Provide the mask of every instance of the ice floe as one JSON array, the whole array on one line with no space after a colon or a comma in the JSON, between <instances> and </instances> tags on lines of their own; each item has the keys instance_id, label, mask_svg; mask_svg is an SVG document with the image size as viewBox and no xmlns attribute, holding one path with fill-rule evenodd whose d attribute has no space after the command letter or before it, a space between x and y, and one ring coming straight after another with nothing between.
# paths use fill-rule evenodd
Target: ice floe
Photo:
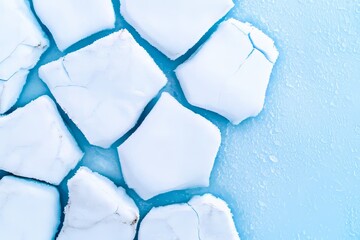
<instances>
[{"instance_id":1,"label":"ice floe","mask_svg":"<svg viewBox=\"0 0 360 240\"><path fill-rule=\"evenodd\" d=\"M151 198L159 194L171 191L195 187L206 187L209 183L209 179L221 140L220 130L208 120L184 107L171 96L167 93L163 93L154 107L137 130L118 148L119 156L124 178L128 186L136 191L140 197L146 200Z\"/></svg>"},{"instance_id":2,"label":"ice floe","mask_svg":"<svg viewBox=\"0 0 360 240\"><path fill-rule=\"evenodd\" d=\"M93 34L102 30L113 28L115 24L115 14L111 0L33 0L34 8L36 13L40 19L46 26L53 36L58 48L62 51L77 42Z\"/></svg>"},{"instance_id":3,"label":"ice floe","mask_svg":"<svg viewBox=\"0 0 360 240\"><path fill-rule=\"evenodd\" d=\"M234 6L232 0L211 0L211 3L207 0L177 0L173 1L165 0L154 0L150 1L138 0L121 0L121 13L128 22L138 31L141 36L171 59L173 60L183 55L198 42L205 33L220 19Z\"/></svg>"},{"instance_id":4,"label":"ice floe","mask_svg":"<svg viewBox=\"0 0 360 240\"><path fill-rule=\"evenodd\" d=\"M60 203L59 194L56 188L52 186L32 180L26 180L21 178L10 176L5 176L0 181L0 239L5 240L19 240L28 239L45 240L54 239L60 220Z\"/></svg>"},{"instance_id":5,"label":"ice floe","mask_svg":"<svg viewBox=\"0 0 360 240\"><path fill-rule=\"evenodd\" d=\"M19 108L10 114L0 117L0 169L10 172L16 175L33 178L51 183L56 185L60 183L70 170L74 168L83 155L77 144L65 125L60 116L53 101L48 96L42 96L26 105L25 107Z\"/></svg>"},{"instance_id":6,"label":"ice floe","mask_svg":"<svg viewBox=\"0 0 360 240\"><path fill-rule=\"evenodd\" d=\"M137 225L139 218L139 212L137 207L131 198L126 193L124 189L120 187L116 187L110 180L82 166L77 172L74 177L68 181L69 195L69 201L65 209L65 218L64 223L57 240L77 240L81 239L92 240L133 240L135 236Z\"/></svg>"},{"instance_id":7,"label":"ice floe","mask_svg":"<svg viewBox=\"0 0 360 240\"><path fill-rule=\"evenodd\" d=\"M43 53L48 47L49 43L39 24L37 22L30 9L29 2L26 0L0 0L0 114L4 113L10 109L16 102L25 84L28 73L36 64Z\"/></svg>"},{"instance_id":8,"label":"ice floe","mask_svg":"<svg viewBox=\"0 0 360 240\"><path fill-rule=\"evenodd\" d=\"M213 111L227 118L234 124L238 124L242 121L250 117L258 115L263 107L267 88L272 69L278 57L278 52L272 40L262 32L248 23L243 23L234 19L231 19L220 24L216 31L190 59L176 69L176 74L188 101L192 104L199 107Z\"/></svg>"},{"instance_id":9,"label":"ice floe","mask_svg":"<svg viewBox=\"0 0 360 240\"><path fill-rule=\"evenodd\" d=\"M168 240L172 239L183 240L240 240L240 239L235 226L230 209L224 201L209 194L204 194L206 195L193 197L188 203L182 204L176 204L160 207L153 208L145 217L142 222L139 231L139 240Z\"/></svg>"},{"instance_id":10,"label":"ice floe","mask_svg":"<svg viewBox=\"0 0 360 240\"><path fill-rule=\"evenodd\" d=\"M167 82L166 77L146 51L137 43L127 30L120 30L101 39L86 47L41 67L39 71L40 77L47 85L59 104L83 133L91 144L107 148L134 126L148 102L152 99Z\"/></svg>"}]
</instances>

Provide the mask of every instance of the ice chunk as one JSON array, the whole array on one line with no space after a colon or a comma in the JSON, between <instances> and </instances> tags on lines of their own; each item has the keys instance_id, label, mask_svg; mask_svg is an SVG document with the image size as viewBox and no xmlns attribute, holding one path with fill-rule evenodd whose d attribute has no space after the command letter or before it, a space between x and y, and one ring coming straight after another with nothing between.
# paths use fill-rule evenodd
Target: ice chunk
<instances>
[{"instance_id":1,"label":"ice chunk","mask_svg":"<svg viewBox=\"0 0 360 240\"><path fill-rule=\"evenodd\" d=\"M32 180L27 180L11 176L6 176L0 180L0 239L7 240L19 240L28 239L45 240L54 239L60 220L60 205L59 194L56 188L52 186Z\"/></svg>"},{"instance_id":2,"label":"ice chunk","mask_svg":"<svg viewBox=\"0 0 360 240\"><path fill-rule=\"evenodd\" d=\"M118 188L108 179L96 173L91 172L88 168L82 167L77 172L74 177L68 181L69 195L69 202L65 209L65 218L63 226L57 240L77 240L81 239L92 240L133 240L135 236L139 215L138 209L132 199L128 196L123 188Z\"/></svg>"},{"instance_id":3,"label":"ice chunk","mask_svg":"<svg viewBox=\"0 0 360 240\"><path fill-rule=\"evenodd\" d=\"M171 96L167 93L163 93L157 103L141 125L118 149L122 169L125 180L129 187L134 189L143 199L147 200L159 194L171 191L195 187L208 187L210 175L221 140L220 132L218 128L200 115L196 114L184 107Z\"/></svg>"},{"instance_id":4,"label":"ice chunk","mask_svg":"<svg viewBox=\"0 0 360 240\"><path fill-rule=\"evenodd\" d=\"M18 98L26 81L29 70L35 66L43 52L48 48L49 43L32 13L27 0L0 0L0 85L0 114L5 113L14 105Z\"/></svg>"},{"instance_id":5,"label":"ice chunk","mask_svg":"<svg viewBox=\"0 0 360 240\"><path fill-rule=\"evenodd\" d=\"M141 36L171 59L173 60L183 55L200 40L201 37L221 18L234 6L232 0L211 0L211 3L207 0L177 0L173 1L165 0L154 0L150 1L138 0L121 0L121 12L125 19L138 31Z\"/></svg>"},{"instance_id":6,"label":"ice chunk","mask_svg":"<svg viewBox=\"0 0 360 240\"><path fill-rule=\"evenodd\" d=\"M52 34L59 49L62 51L77 42L93 34L102 30L113 28L115 24L115 14L111 0L33 0L34 8L41 21L45 24Z\"/></svg>"},{"instance_id":7,"label":"ice chunk","mask_svg":"<svg viewBox=\"0 0 360 240\"><path fill-rule=\"evenodd\" d=\"M237 124L249 117L258 115L263 107L267 87L273 66L278 56L278 52L272 40L259 30L247 23L243 23L233 19L222 23L217 30L205 44L187 61L176 69L176 74L188 101L192 104L215 112L229 119L233 124Z\"/></svg>"},{"instance_id":8,"label":"ice chunk","mask_svg":"<svg viewBox=\"0 0 360 240\"><path fill-rule=\"evenodd\" d=\"M4 170L20 176L37 179L54 184L59 184L68 173L79 161L83 155L74 139L63 122L52 100L46 96L42 96L22 108L19 108L9 115L0 117L0 170Z\"/></svg>"},{"instance_id":9,"label":"ice chunk","mask_svg":"<svg viewBox=\"0 0 360 240\"><path fill-rule=\"evenodd\" d=\"M202 196L195 196L186 204L176 204L163 207L153 208L145 217L141 224L139 232L139 240L166 240L170 239L185 240L217 240L221 239L232 240L240 240L239 236L233 221L231 212L227 205L224 201L209 194L206 194Z\"/></svg>"},{"instance_id":10,"label":"ice chunk","mask_svg":"<svg viewBox=\"0 0 360 240\"><path fill-rule=\"evenodd\" d=\"M167 79L152 59L143 48L139 46L127 30L122 30L101 39L86 47L41 67L39 71L40 76L47 85L59 104L83 133L91 144L107 148L134 126L145 107L148 103L166 83Z\"/></svg>"}]
</instances>

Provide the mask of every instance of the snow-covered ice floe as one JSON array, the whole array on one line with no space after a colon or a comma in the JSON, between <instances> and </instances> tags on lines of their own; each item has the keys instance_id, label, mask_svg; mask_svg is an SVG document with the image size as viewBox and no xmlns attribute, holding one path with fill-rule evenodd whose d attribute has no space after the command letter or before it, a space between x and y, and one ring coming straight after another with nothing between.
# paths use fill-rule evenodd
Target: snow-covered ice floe
<instances>
[{"instance_id":1,"label":"snow-covered ice floe","mask_svg":"<svg viewBox=\"0 0 360 240\"><path fill-rule=\"evenodd\" d=\"M198 42L205 33L221 18L234 6L232 0L211 0L211 3L207 0L154 0L150 1L138 0L121 0L121 13L124 17L136 30L141 36L171 59L173 60L183 55Z\"/></svg>"},{"instance_id":2,"label":"snow-covered ice floe","mask_svg":"<svg viewBox=\"0 0 360 240\"><path fill-rule=\"evenodd\" d=\"M82 239L87 240L133 240L135 236L137 225L139 218L139 211L133 200L128 196L123 188L117 187L108 179L96 173L91 172L88 168L82 167L77 172L74 177L68 181L69 195L69 201L65 209L65 219L61 230L57 240L78 240Z\"/></svg>"},{"instance_id":3,"label":"snow-covered ice floe","mask_svg":"<svg viewBox=\"0 0 360 240\"><path fill-rule=\"evenodd\" d=\"M70 170L74 168L83 155L77 144L65 125L60 116L53 101L48 96L42 96L26 105L25 107L19 108L10 114L0 117L0 170L4 170L20 176L42 180L56 185L60 183Z\"/></svg>"},{"instance_id":4,"label":"snow-covered ice floe","mask_svg":"<svg viewBox=\"0 0 360 240\"><path fill-rule=\"evenodd\" d=\"M120 30L101 39L86 47L41 67L39 71L40 77L47 85L59 104L83 133L90 143L105 148L109 147L135 125L142 112L151 99L156 96L160 89L166 84L167 80L165 76L147 52L138 44L127 30Z\"/></svg>"},{"instance_id":5,"label":"snow-covered ice floe","mask_svg":"<svg viewBox=\"0 0 360 240\"><path fill-rule=\"evenodd\" d=\"M183 240L240 240L240 239L235 226L230 209L224 201L210 194L206 194L202 196L194 196L188 203L182 204L176 204L154 208L146 215L141 224L139 232L139 240L168 240L172 239Z\"/></svg>"},{"instance_id":6,"label":"snow-covered ice floe","mask_svg":"<svg viewBox=\"0 0 360 240\"><path fill-rule=\"evenodd\" d=\"M34 8L36 13L40 19L49 30L53 36L58 48L62 51L77 42L97 32L107 29L113 28L115 24L115 14L111 0L33 0Z\"/></svg>"},{"instance_id":7,"label":"snow-covered ice floe","mask_svg":"<svg viewBox=\"0 0 360 240\"><path fill-rule=\"evenodd\" d=\"M171 96L167 93L163 93L154 107L137 130L118 148L119 157L125 181L129 187L134 189L140 197L146 200L151 198L159 194L171 191L195 187L205 187L209 185L209 179L221 140L220 130L208 120L184 107Z\"/></svg>"},{"instance_id":8,"label":"snow-covered ice floe","mask_svg":"<svg viewBox=\"0 0 360 240\"><path fill-rule=\"evenodd\" d=\"M258 115L263 108L266 91L273 66L278 58L278 52L272 40L262 32L248 23L244 23L231 19L220 24L216 31L190 59L176 69L176 74L188 101L192 104L199 107L213 111L227 118L234 124L238 124L247 118Z\"/></svg>"},{"instance_id":9,"label":"snow-covered ice floe","mask_svg":"<svg viewBox=\"0 0 360 240\"><path fill-rule=\"evenodd\" d=\"M37 22L30 9L28 0L0 0L0 114L2 114L9 110L16 102L25 84L28 73L36 64L43 53L48 47L49 43L45 35Z\"/></svg>"},{"instance_id":10,"label":"snow-covered ice floe","mask_svg":"<svg viewBox=\"0 0 360 240\"><path fill-rule=\"evenodd\" d=\"M59 194L56 188L52 186L32 180L26 180L21 178L10 176L5 176L0 181L0 239L5 240L22 240L26 239L37 240L47 240L54 239L60 220L60 203Z\"/></svg>"}]
</instances>

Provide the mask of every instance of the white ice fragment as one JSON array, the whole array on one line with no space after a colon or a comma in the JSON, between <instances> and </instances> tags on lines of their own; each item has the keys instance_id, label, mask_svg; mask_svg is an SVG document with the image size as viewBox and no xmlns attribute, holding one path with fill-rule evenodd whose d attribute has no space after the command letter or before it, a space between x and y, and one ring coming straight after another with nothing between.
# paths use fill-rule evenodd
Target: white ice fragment
<instances>
[{"instance_id":1,"label":"white ice fragment","mask_svg":"<svg viewBox=\"0 0 360 240\"><path fill-rule=\"evenodd\" d=\"M60 203L59 194L56 188L52 186L32 180L27 180L11 176L6 176L0 180L0 239L5 240L21 240L28 239L45 240L54 239L60 220Z\"/></svg>"},{"instance_id":2,"label":"white ice fragment","mask_svg":"<svg viewBox=\"0 0 360 240\"><path fill-rule=\"evenodd\" d=\"M121 30L105 37L84 48L69 54L58 60L42 66L39 71L39 75L47 85L59 104L84 134L90 143L105 148L109 147L135 125L145 107L166 83L167 79L150 56L134 39L127 30Z\"/></svg>"},{"instance_id":3,"label":"white ice fragment","mask_svg":"<svg viewBox=\"0 0 360 240\"><path fill-rule=\"evenodd\" d=\"M170 239L185 240L240 240L232 217L232 213L224 201L209 194L206 194L202 196L195 196L186 204L174 204L163 207L153 208L145 217L141 224L139 232L139 240L170 240Z\"/></svg>"},{"instance_id":4,"label":"white ice fragment","mask_svg":"<svg viewBox=\"0 0 360 240\"><path fill-rule=\"evenodd\" d=\"M46 26L53 36L58 48L62 51L79 41L97 32L107 29L113 28L115 24L115 14L111 0L33 0L34 8L36 13L40 19Z\"/></svg>"},{"instance_id":5,"label":"white ice fragment","mask_svg":"<svg viewBox=\"0 0 360 240\"><path fill-rule=\"evenodd\" d=\"M165 0L154 0L150 1L138 0L121 0L121 13L128 22L138 31L141 36L171 59L173 60L183 55L198 42L205 33L221 18L234 6L232 0L201 0L177 0L173 1Z\"/></svg>"},{"instance_id":6,"label":"white ice fragment","mask_svg":"<svg viewBox=\"0 0 360 240\"><path fill-rule=\"evenodd\" d=\"M123 188L117 187L108 179L82 166L77 172L74 177L68 181L69 195L69 201L65 209L65 218L64 223L57 240L77 240L81 239L92 240L133 240L136 233L136 229L139 218L139 211L133 200L128 196Z\"/></svg>"},{"instance_id":7,"label":"white ice fragment","mask_svg":"<svg viewBox=\"0 0 360 240\"><path fill-rule=\"evenodd\" d=\"M217 30L203 46L187 61L176 69L176 74L188 101L194 105L209 110L213 111L227 118L234 124L238 124L242 121L250 117L258 115L263 108L266 91L273 66L278 56L278 52L272 40L259 30L247 23L243 23L233 19L228 20L228 21L221 23Z\"/></svg>"},{"instance_id":8,"label":"white ice fragment","mask_svg":"<svg viewBox=\"0 0 360 240\"><path fill-rule=\"evenodd\" d=\"M0 114L5 113L14 105L18 98L26 81L26 79L30 69L34 67L43 53L48 47L49 43L46 37L31 11L28 0L0 0Z\"/></svg>"},{"instance_id":9,"label":"white ice fragment","mask_svg":"<svg viewBox=\"0 0 360 240\"><path fill-rule=\"evenodd\" d=\"M118 149L122 169L125 181L129 187L134 189L140 197L146 200L151 198L159 194L171 191L195 187L205 187L209 185L209 179L221 140L220 130L208 120L184 107L171 96L167 93L163 93L157 103L141 125Z\"/></svg>"},{"instance_id":10,"label":"white ice fragment","mask_svg":"<svg viewBox=\"0 0 360 240\"><path fill-rule=\"evenodd\" d=\"M65 125L60 116L53 101L48 96L42 96L22 108L19 108L12 113L8 115L0 117L0 170L4 170L12 173L16 175L32 178L48 182L52 184L59 184L68 173L79 161L83 155L77 144Z\"/></svg>"},{"instance_id":11,"label":"white ice fragment","mask_svg":"<svg viewBox=\"0 0 360 240\"><path fill-rule=\"evenodd\" d=\"M218 240L216 239L236 240L240 239L238 234L233 220L231 211L228 206L226 202L210 194L206 194L202 196L196 196L191 199L188 203L197 214L199 221L199 239Z\"/></svg>"}]
</instances>

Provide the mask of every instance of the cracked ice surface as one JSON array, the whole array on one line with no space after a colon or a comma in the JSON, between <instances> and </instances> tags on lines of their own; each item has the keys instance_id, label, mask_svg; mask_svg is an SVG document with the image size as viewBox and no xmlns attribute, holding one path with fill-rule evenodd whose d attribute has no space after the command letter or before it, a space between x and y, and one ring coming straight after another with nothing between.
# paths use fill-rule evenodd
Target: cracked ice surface
<instances>
[{"instance_id":1,"label":"cracked ice surface","mask_svg":"<svg viewBox=\"0 0 360 240\"><path fill-rule=\"evenodd\" d=\"M43 52L47 49L49 44L47 39L36 20L31 11L27 0L0 0L0 7L1 11L0 16L0 86L0 114L4 113L10 109L15 103L19 96L26 81L29 70L33 68L38 61Z\"/></svg>"},{"instance_id":2,"label":"cracked ice surface","mask_svg":"<svg viewBox=\"0 0 360 240\"><path fill-rule=\"evenodd\" d=\"M118 188L108 179L96 173L91 172L88 168L82 167L77 172L74 177L68 181L69 195L69 202L65 209L65 218L63 226L57 239L60 240L77 240L81 239L92 240L130 240L134 239L136 233L136 229L139 217L139 212L137 207L133 201L126 193L124 189L120 187Z\"/></svg>"},{"instance_id":3,"label":"cracked ice surface","mask_svg":"<svg viewBox=\"0 0 360 240\"><path fill-rule=\"evenodd\" d=\"M209 179L221 140L220 130L208 120L184 107L171 96L167 93L163 93L154 107L137 130L118 148L119 156L124 178L128 186L136 191L145 200L149 199L159 194L171 191L195 187L205 187L209 185Z\"/></svg>"},{"instance_id":4,"label":"cracked ice surface","mask_svg":"<svg viewBox=\"0 0 360 240\"><path fill-rule=\"evenodd\" d=\"M12 113L8 115L0 117L0 169L10 172L16 175L33 178L51 183L56 185L60 183L70 170L74 168L83 155L74 139L63 122L52 100L46 96L42 96L22 108L17 109Z\"/></svg>"},{"instance_id":5,"label":"cracked ice surface","mask_svg":"<svg viewBox=\"0 0 360 240\"><path fill-rule=\"evenodd\" d=\"M139 240L166 240L170 239L185 240L217 240L221 239L232 240L240 240L233 221L231 212L227 205L224 201L209 194L206 194L202 196L195 196L186 204L175 204L162 207L153 208L145 217L141 224L139 232Z\"/></svg>"},{"instance_id":6,"label":"cracked ice surface","mask_svg":"<svg viewBox=\"0 0 360 240\"><path fill-rule=\"evenodd\" d=\"M59 194L56 188L46 184L11 176L6 176L0 180L0 239L7 240L21 240L25 239L48 240L54 238L60 221L60 205Z\"/></svg>"},{"instance_id":7,"label":"cracked ice surface","mask_svg":"<svg viewBox=\"0 0 360 240\"><path fill-rule=\"evenodd\" d=\"M135 125L148 102L153 98L166 83L167 79L150 56L133 38L127 30L121 30L103 38L84 48L69 54L58 60L42 66L39 71L40 77L47 85L59 104L84 134L90 143L105 148L109 147Z\"/></svg>"},{"instance_id":8,"label":"cracked ice surface","mask_svg":"<svg viewBox=\"0 0 360 240\"><path fill-rule=\"evenodd\" d=\"M183 55L198 42L203 35L221 18L234 6L232 0L212 0L210 4L207 0L177 0L173 1L165 0L154 0L150 1L138 0L121 0L121 13L128 22L138 31L141 36L171 59L173 60Z\"/></svg>"},{"instance_id":9,"label":"cracked ice surface","mask_svg":"<svg viewBox=\"0 0 360 240\"><path fill-rule=\"evenodd\" d=\"M115 14L111 0L33 0L34 8L39 18L47 27L53 36L58 48L62 51L79 41L93 34L102 30L113 28L115 23Z\"/></svg>"},{"instance_id":10,"label":"cracked ice surface","mask_svg":"<svg viewBox=\"0 0 360 240\"><path fill-rule=\"evenodd\" d=\"M243 23L233 19L228 20L228 21L221 23L217 30L205 44L188 60L176 69L176 74L188 101L192 104L199 107L213 111L227 118L234 124L238 124L242 121L250 117L258 115L263 108L265 97L267 87L274 63L276 62L278 56L278 52L271 39L259 30L247 23Z\"/></svg>"}]
</instances>

